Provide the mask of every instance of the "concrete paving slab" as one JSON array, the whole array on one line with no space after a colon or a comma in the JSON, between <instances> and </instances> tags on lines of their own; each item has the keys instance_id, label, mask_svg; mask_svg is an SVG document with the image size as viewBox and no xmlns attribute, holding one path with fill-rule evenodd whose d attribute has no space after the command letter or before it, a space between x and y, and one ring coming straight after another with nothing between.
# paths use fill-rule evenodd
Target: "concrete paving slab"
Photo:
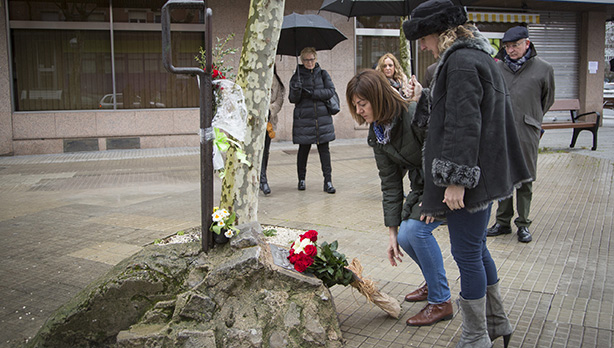
<instances>
[{"instance_id":1,"label":"concrete paving slab","mask_svg":"<svg viewBox=\"0 0 614 348\"><path fill-rule=\"evenodd\" d=\"M5 157L0 158L0 260L0 346L17 347L34 335L51 313L89 283L106 272L122 258L159 238L200 224L199 159L197 148L119 150L90 153ZM614 214L614 126L605 126L600 130L598 151L589 150L591 139L580 139L576 149L568 149L572 130L551 130L544 135L541 146L549 150L539 155L532 213L533 243L518 243L514 234L487 239L498 267L503 298L515 331L512 340L512 347L611 347L614 340L614 277L612 238ZM333 180L338 193L331 195L322 191L323 180L316 151L309 158L306 192L296 190L296 145L273 142L268 173L272 194L260 196L258 213L260 223L299 229L317 229L323 241L339 240L341 251L349 258L357 257L364 266L364 275L377 282L383 291L402 301L404 295L422 284L423 278L417 266L406 257L400 266L391 268L386 258L387 230L383 225L380 185L371 150L363 139L332 142ZM401 319L397 320L388 317L351 288L335 286L332 290L347 347L454 347L460 336L461 317L456 313L454 319L428 327L406 327L405 320L420 310L425 303L402 303ZM447 275L455 299L460 289L458 270L452 257L446 227L441 225L434 233L442 249ZM219 197L220 180L216 178L214 197ZM503 347L502 340L497 340L494 347Z\"/></svg>"}]
</instances>

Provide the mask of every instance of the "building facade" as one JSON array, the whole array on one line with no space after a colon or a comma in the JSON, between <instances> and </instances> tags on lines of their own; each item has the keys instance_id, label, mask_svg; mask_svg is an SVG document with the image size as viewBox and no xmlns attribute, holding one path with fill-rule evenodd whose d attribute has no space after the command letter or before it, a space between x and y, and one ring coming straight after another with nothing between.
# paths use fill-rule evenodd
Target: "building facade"
<instances>
[{"instance_id":1,"label":"building facade","mask_svg":"<svg viewBox=\"0 0 614 348\"><path fill-rule=\"evenodd\" d=\"M162 66L160 17L163 0L2 0L0 11L0 108L0 155L21 155L136 148L199 146L199 87L194 77L168 73ZM554 66L558 98L579 98L584 110L602 110L604 71L610 68L605 59L605 24L614 14L614 5L607 1L479 1L461 1L467 8L469 16L497 47L505 29L527 22L531 38L540 55ZM342 111L334 117L337 138L366 138L367 127L356 124L348 114L344 94L346 84L358 70L371 67L383 53L392 52L399 56L400 18L393 16L347 18L341 15L322 11L320 15L326 18L349 38L330 51L318 51L318 63L330 73L342 101ZM173 10L171 17L173 64L179 67L199 67L197 58L204 39L201 13L194 10ZM223 39L234 32L235 38L228 45L241 49L250 0L207 0L213 12L213 36ZM276 141L291 141L293 105L286 100L280 114ZM285 13L317 13L323 0L286 0ZM412 43L412 68L420 80L426 68L434 60ZM275 61L282 81L287 84L296 66L296 58L288 56L278 56ZM237 70L240 51L224 63Z\"/></svg>"}]
</instances>

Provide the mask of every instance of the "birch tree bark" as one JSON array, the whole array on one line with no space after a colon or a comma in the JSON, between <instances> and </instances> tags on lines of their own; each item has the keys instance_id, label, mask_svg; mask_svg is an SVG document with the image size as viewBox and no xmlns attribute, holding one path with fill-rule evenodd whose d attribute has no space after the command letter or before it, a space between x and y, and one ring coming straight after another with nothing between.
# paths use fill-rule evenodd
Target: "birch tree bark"
<instances>
[{"instance_id":1,"label":"birch tree bark","mask_svg":"<svg viewBox=\"0 0 614 348\"><path fill-rule=\"evenodd\" d=\"M273 76L273 68L276 50L282 24L285 4L285 0L251 0L249 14L243 39L242 50L236 82L243 89L248 113L247 128L244 144L244 151L250 164L246 165L238 161L236 149L232 146L227 153L224 178L222 182L220 207L232 209L236 213L238 223L257 221L259 180L259 175L269 110L270 94L270 88Z\"/></svg>"}]
</instances>

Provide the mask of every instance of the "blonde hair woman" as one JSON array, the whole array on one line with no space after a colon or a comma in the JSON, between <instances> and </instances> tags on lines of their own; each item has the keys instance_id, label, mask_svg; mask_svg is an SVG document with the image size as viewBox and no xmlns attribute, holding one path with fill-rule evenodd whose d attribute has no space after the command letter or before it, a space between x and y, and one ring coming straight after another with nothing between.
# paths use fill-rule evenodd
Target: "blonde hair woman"
<instances>
[{"instance_id":1,"label":"blonde hair woman","mask_svg":"<svg viewBox=\"0 0 614 348\"><path fill-rule=\"evenodd\" d=\"M407 75L403 71L397 58L391 53L386 53L379 59L377 65L376 70L383 72L392 87L396 89L405 99L409 98L410 94L410 84Z\"/></svg>"},{"instance_id":2,"label":"blonde hair woman","mask_svg":"<svg viewBox=\"0 0 614 348\"><path fill-rule=\"evenodd\" d=\"M429 0L414 8L409 19L402 24L407 40L418 40L422 49L430 51L439 60L429 94L422 94L421 99L432 97L430 107L431 113L423 155L425 178L422 218L428 223L444 216L447 220L452 253L460 272L461 291L459 303L463 317L462 332L457 347L490 348L494 339L502 336L507 347L513 330L504 310L499 288L497 268L486 245L486 233L492 202L509 197L513 194L514 187L532 179L522 156L515 125L510 96L504 79L492 56L494 50L487 39L472 25L466 24L467 18L464 8L453 4L450 0Z\"/></svg>"}]
</instances>

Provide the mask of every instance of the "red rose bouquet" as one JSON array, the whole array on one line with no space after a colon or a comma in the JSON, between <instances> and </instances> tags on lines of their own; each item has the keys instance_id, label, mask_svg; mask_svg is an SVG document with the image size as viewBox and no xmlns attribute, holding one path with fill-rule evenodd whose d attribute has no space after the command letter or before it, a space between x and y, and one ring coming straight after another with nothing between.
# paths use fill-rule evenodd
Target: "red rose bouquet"
<instances>
[{"instance_id":1,"label":"red rose bouquet","mask_svg":"<svg viewBox=\"0 0 614 348\"><path fill-rule=\"evenodd\" d=\"M317 237L317 232L312 230L300 236L292 245L290 250L288 259L294 266L297 271L303 273L307 268L313 264L314 258L317 254L317 248L315 244Z\"/></svg>"},{"instance_id":2,"label":"red rose bouquet","mask_svg":"<svg viewBox=\"0 0 614 348\"><path fill-rule=\"evenodd\" d=\"M350 285L355 288L371 302L375 304L394 318L398 318L400 314L400 306L397 300L384 293L380 292L372 281L362 277L362 267L355 257L349 265L344 254L339 253L337 250L338 245L337 240L330 244L323 242L319 245L317 244L318 234L315 230L310 230L296 238L290 247L288 259L297 271L301 273L310 273L322 280L327 287L331 287L337 284L340 284L345 286Z\"/></svg>"},{"instance_id":3,"label":"red rose bouquet","mask_svg":"<svg viewBox=\"0 0 614 348\"><path fill-rule=\"evenodd\" d=\"M318 245L317 240L318 233L314 230L310 230L299 236L291 246L288 259L294 266L295 270L302 273L307 271L323 281L326 286L330 287L337 284L348 285L353 281L353 272L347 268L348 263L344 254L337 252L338 243L336 241L331 244L324 242Z\"/></svg>"}]
</instances>

